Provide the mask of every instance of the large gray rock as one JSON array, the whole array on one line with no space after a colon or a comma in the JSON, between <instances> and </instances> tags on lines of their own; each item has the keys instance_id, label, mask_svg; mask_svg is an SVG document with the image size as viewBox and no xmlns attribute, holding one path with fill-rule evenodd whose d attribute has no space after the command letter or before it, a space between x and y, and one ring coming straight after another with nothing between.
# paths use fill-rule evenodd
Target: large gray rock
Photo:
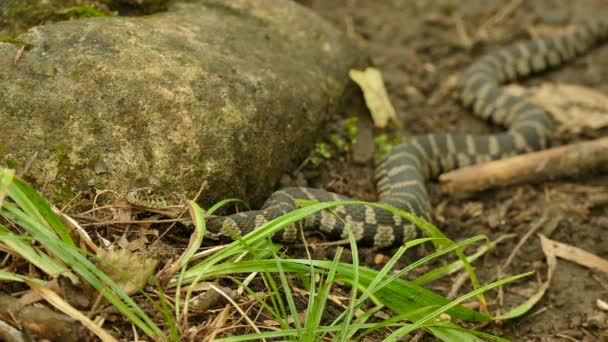
<instances>
[{"instance_id":1,"label":"large gray rock","mask_svg":"<svg viewBox=\"0 0 608 342\"><path fill-rule=\"evenodd\" d=\"M324 120L340 101L348 83L347 71L363 60L362 55L347 38L311 12L290 1L278 0L209 1L179 5L170 12L145 18L94 18L64 22L34 28L17 38L15 44L0 43L0 164L14 168L23 167L36 152L37 157L26 175L56 201L64 202L76 192L91 187L115 189L123 192L135 186L150 185L162 191L174 191L190 195L206 180L210 187L203 202L207 204L226 197L239 197L257 204L272 190L282 173L294 167L309 151L318 137L317 132ZM25 49L15 64L14 60L22 44Z\"/></svg>"}]
</instances>

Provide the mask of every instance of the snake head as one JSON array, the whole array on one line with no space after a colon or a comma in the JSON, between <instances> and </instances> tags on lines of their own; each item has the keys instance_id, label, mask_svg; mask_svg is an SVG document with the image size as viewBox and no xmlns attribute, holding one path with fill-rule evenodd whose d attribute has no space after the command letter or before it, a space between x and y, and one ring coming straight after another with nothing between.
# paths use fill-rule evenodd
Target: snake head
<instances>
[{"instance_id":1,"label":"snake head","mask_svg":"<svg viewBox=\"0 0 608 342\"><path fill-rule=\"evenodd\" d=\"M137 187L139 188L134 188L127 192L124 197L127 202L136 206L152 209L165 209L168 207L179 207L183 206L185 200L184 196L180 196L174 193L165 194L154 191L151 187Z\"/></svg>"}]
</instances>

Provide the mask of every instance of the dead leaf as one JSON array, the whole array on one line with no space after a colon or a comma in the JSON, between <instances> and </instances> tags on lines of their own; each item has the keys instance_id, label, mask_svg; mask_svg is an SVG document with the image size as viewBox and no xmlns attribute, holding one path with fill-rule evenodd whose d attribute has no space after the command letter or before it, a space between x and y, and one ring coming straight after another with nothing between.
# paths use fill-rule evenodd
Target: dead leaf
<instances>
[{"instance_id":1,"label":"dead leaf","mask_svg":"<svg viewBox=\"0 0 608 342\"><path fill-rule=\"evenodd\" d=\"M145 256L132 253L124 249L117 251L109 251L102 249L98 249L98 256L101 260L100 267L110 278L114 280L121 289L130 295L135 293L144 286L152 275L159 261Z\"/></svg>"},{"instance_id":2,"label":"dead leaf","mask_svg":"<svg viewBox=\"0 0 608 342\"><path fill-rule=\"evenodd\" d=\"M597 307L602 310L604 311L608 311L608 303L604 301L600 300L602 299L597 299L596 302Z\"/></svg>"},{"instance_id":3,"label":"dead leaf","mask_svg":"<svg viewBox=\"0 0 608 342\"><path fill-rule=\"evenodd\" d=\"M88 317L76 309L59 296L53 291L41 285L34 281L30 281L28 278L23 280L35 291L49 303L57 309L65 314L78 321L96 335L103 341L118 341L104 329L95 323Z\"/></svg>"},{"instance_id":4,"label":"dead leaf","mask_svg":"<svg viewBox=\"0 0 608 342\"><path fill-rule=\"evenodd\" d=\"M352 80L359 85L363 93L366 104L371 114L375 127L382 128L386 128L390 119L399 128L401 128L401 124L397 117L395 109L391 103L386 90L381 72L375 68L369 67L362 71L351 69L348 74Z\"/></svg>"},{"instance_id":5,"label":"dead leaf","mask_svg":"<svg viewBox=\"0 0 608 342\"><path fill-rule=\"evenodd\" d=\"M608 272L608 261L584 250L580 248L543 237L546 244L551 248L552 252L555 256L578 264L585 267L603 272Z\"/></svg>"},{"instance_id":6,"label":"dead leaf","mask_svg":"<svg viewBox=\"0 0 608 342\"><path fill-rule=\"evenodd\" d=\"M228 303L227 297L233 299L231 300L235 300L239 297L236 291L230 288L224 286L216 285L218 289L224 293L221 293L213 288L211 288L202 294L195 297L191 299L189 306L189 310L195 313L200 314Z\"/></svg>"},{"instance_id":7,"label":"dead leaf","mask_svg":"<svg viewBox=\"0 0 608 342\"><path fill-rule=\"evenodd\" d=\"M601 128L608 127L608 97L602 93L591 88L578 85L565 84L561 83L542 83L539 87L529 88L525 88L518 85L510 85L504 88L513 95L526 97L546 110L555 120L558 124L558 132L563 132L578 133L585 129L591 129L596 130Z\"/></svg>"}]
</instances>

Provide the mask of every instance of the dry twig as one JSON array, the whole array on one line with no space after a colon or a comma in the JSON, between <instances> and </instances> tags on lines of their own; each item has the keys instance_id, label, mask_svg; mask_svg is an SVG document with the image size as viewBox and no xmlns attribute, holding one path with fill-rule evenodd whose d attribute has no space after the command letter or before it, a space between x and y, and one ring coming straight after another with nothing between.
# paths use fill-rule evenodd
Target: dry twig
<instances>
[{"instance_id":1,"label":"dry twig","mask_svg":"<svg viewBox=\"0 0 608 342\"><path fill-rule=\"evenodd\" d=\"M597 170L605 170L608 166L608 138L602 138L591 141L578 143L526 154L473 166L463 168L441 175L440 182L444 192L457 196L465 195L469 193L481 191L500 186L543 181L560 177L571 176Z\"/></svg>"}]
</instances>

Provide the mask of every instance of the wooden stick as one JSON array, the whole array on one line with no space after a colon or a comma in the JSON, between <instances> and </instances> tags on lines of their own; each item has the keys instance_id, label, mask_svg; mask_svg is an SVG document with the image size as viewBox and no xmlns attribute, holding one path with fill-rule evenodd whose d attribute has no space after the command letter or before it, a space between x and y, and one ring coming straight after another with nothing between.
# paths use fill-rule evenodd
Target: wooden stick
<instances>
[{"instance_id":1,"label":"wooden stick","mask_svg":"<svg viewBox=\"0 0 608 342\"><path fill-rule=\"evenodd\" d=\"M504 159L467 167L446 173L440 176L439 180L443 191L457 197L499 186L504 186L529 182L538 182L565 176L572 176L595 170L608 170L608 138L601 138L596 140L563 146Z\"/></svg>"}]
</instances>

